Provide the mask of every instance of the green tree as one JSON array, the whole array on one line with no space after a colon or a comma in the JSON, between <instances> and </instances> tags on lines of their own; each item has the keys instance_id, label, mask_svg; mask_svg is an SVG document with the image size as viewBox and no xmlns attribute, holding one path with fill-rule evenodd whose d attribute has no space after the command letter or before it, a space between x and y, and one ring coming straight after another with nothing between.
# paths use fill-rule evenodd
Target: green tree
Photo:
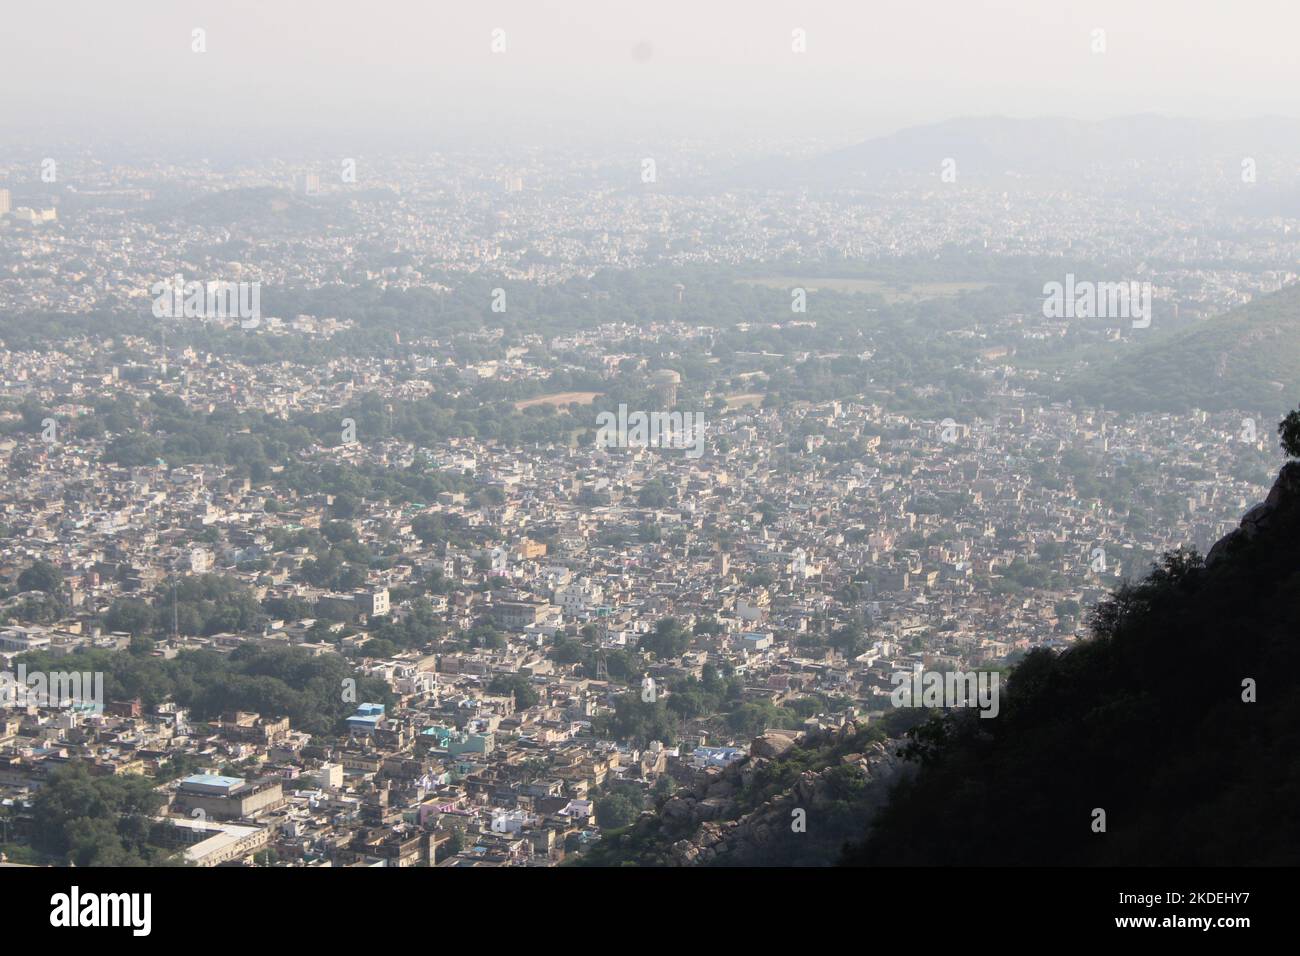
<instances>
[{"instance_id":1,"label":"green tree","mask_svg":"<svg viewBox=\"0 0 1300 956\"><path fill-rule=\"evenodd\" d=\"M124 598L114 602L105 617L105 626L111 631L125 632L134 635L143 635L154 629L156 622L156 614L154 608L143 600L132 598Z\"/></svg>"},{"instance_id":2,"label":"green tree","mask_svg":"<svg viewBox=\"0 0 1300 956\"><path fill-rule=\"evenodd\" d=\"M690 644L691 637L674 618L664 618L658 622L654 630L641 638L638 643L639 649L652 653L661 660L679 657L686 651Z\"/></svg>"},{"instance_id":3,"label":"green tree","mask_svg":"<svg viewBox=\"0 0 1300 956\"><path fill-rule=\"evenodd\" d=\"M171 852L149 842L155 816L165 799L148 778L135 775L91 776L83 764L73 763L54 772L33 799L32 843L42 852L78 866L126 866L164 863L171 856Z\"/></svg>"},{"instance_id":4,"label":"green tree","mask_svg":"<svg viewBox=\"0 0 1300 956\"><path fill-rule=\"evenodd\" d=\"M516 705L519 709L524 709L534 706L540 699L538 693L526 676L521 674L499 674L488 685L488 692L495 695L506 696L514 694Z\"/></svg>"},{"instance_id":5,"label":"green tree","mask_svg":"<svg viewBox=\"0 0 1300 956\"><path fill-rule=\"evenodd\" d=\"M1300 409L1296 409L1287 414L1278 427L1282 448L1289 457L1300 458Z\"/></svg>"},{"instance_id":6,"label":"green tree","mask_svg":"<svg viewBox=\"0 0 1300 956\"><path fill-rule=\"evenodd\" d=\"M48 561L38 559L18 576L18 586L21 591L39 591L55 596L61 592L64 581L61 571Z\"/></svg>"},{"instance_id":7,"label":"green tree","mask_svg":"<svg viewBox=\"0 0 1300 956\"><path fill-rule=\"evenodd\" d=\"M604 829L620 829L632 823L640 813L640 808L630 795L622 791L598 798L595 804L595 813L597 824Z\"/></svg>"}]
</instances>

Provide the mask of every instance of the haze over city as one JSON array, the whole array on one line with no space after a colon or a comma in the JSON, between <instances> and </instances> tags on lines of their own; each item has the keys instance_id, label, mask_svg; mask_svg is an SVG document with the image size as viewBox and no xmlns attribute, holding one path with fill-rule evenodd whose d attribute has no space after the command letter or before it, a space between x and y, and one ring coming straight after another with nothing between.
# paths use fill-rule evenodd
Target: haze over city
<instances>
[{"instance_id":1,"label":"haze over city","mask_svg":"<svg viewBox=\"0 0 1300 956\"><path fill-rule=\"evenodd\" d=\"M1300 705L1300 192L1300 7L1288 2L664 2L74 2L6 10L0 60L0 898L51 931L91 928L190 944L214 920L224 933L267 919L287 943L328 924L330 946L433 933L463 914L535 942L609 914L638 917L654 946L708 918L704 939L734 948L743 926L865 915L870 945L952 932L936 912L976 913L998 937L1154 928L1243 931L1275 916L1256 888L1300 860L1295 753ZM371 868L498 870L499 894L457 879L370 875ZM899 867L967 868L940 883Z\"/></svg>"},{"instance_id":2,"label":"haze over city","mask_svg":"<svg viewBox=\"0 0 1300 956\"><path fill-rule=\"evenodd\" d=\"M1284 0L1059 3L1028 0L875 4L753 2L614 4L580 0L570 3L277 2L138 2L128 12L116 5L79 0L56 5L25 4L8 11L0 65L0 108L6 136L20 130L82 131L191 148L257 149L267 135L278 149L302 135L470 137L531 144L660 136L855 139L960 116L1065 116L1089 119L1144 112L1208 118L1297 115L1298 66L1288 39L1300 28L1300 11ZM207 30L207 53L193 55L189 35L195 27ZM806 30L806 53L792 53L791 33ZM1106 53L1093 52L1092 30L1106 30ZM492 53L492 30L505 33L505 51Z\"/></svg>"}]
</instances>

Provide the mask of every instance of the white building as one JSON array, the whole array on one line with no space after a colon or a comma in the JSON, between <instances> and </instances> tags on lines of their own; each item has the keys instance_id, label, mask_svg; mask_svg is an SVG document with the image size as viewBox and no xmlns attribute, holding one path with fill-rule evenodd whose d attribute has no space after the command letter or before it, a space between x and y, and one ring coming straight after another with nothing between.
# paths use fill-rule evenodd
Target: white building
<instances>
[{"instance_id":1,"label":"white building","mask_svg":"<svg viewBox=\"0 0 1300 956\"><path fill-rule=\"evenodd\" d=\"M602 603L604 599L603 588L586 577L555 590L555 602L561 606L566 615L579 615Z\"/></svg>"}]
</instances>

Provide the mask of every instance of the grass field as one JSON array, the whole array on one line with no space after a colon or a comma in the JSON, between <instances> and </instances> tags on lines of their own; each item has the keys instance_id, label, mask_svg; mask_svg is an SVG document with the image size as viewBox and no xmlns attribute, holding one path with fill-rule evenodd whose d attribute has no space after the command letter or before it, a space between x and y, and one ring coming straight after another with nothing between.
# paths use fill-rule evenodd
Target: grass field
<instances>
[{"instance_id":1,"label":"grass field","mask_svg":"<svg viewBox=\"0 0 1300 956\"><path fill-rule=\"evenodd\" d=\"M602 393L596 392L565 392L539 396L517 402L513 406L515 410L519 411L532 406L549 404L558 408L569 404L584 405L589 405Z\"/></svg>"}]
</instances>

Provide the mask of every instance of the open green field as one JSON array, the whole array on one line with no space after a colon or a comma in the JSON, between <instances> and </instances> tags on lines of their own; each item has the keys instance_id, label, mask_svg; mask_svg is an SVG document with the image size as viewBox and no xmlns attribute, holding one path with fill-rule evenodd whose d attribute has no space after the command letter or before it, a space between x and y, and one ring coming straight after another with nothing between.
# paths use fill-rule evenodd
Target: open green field
<instances>
[{"instance_id":1,"label":"open green field","mask_svg":"<svg viewBox=\"0 0 1300 956\"><path fill-rule=\"evenodd\" d=\"M515 402L513 407L517 411L533 406L547 404L557 408L567 405L589 405L602 393L587 391L583 392L568 392L543 395Z\"/></svg>"}]
</instances>

